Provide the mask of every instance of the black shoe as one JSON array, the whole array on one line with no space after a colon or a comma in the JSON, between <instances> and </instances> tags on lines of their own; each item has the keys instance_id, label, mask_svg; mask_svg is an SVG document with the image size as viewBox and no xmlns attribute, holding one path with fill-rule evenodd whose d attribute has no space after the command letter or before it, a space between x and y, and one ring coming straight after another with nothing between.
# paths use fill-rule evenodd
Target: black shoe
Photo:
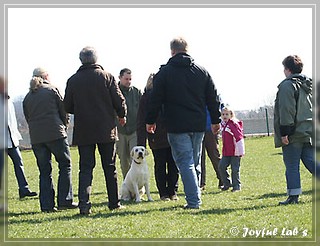
<instances>
[{"instance_id":1,"label":"black shoe","mask_svg":"<svg viewBox=\"0 0 320 246\"><path fill-rule=\"evenodd\" d=\"M19 198L21 199L25 197L31 197L39 195L35 192L30 191L32 190L26 190L28 191L22 192L20 189L19 191Z\"/></svg>"},{"instance_id":2,"label":"black shoe","mask_svg":"<svg viewBox=\"0 0 320 246\"><path fill-rule=\"evenodd\" d=\"M41 209L42 212L49 213L58 212L57 208L53 207L55 208L49 209Z\"/></svg>"},{"instance_id":3,"label":"black shoe","mask_svg":"<svg viewBox=\"0 0 320 246\"><path fill-rule=\"evenodd\" d=\"M80 215L88 215L92 213L91 209L89 208L85 208L87 209L80 209Z\"/></svg>"},{"instance_id":4,"label":"black shoe","mask_svg":"<svg viewBox=\"0 0 320 246\"><path fill-rule=\"evenodd\" d=\"M78 204L73 202L73 203L65 205L59 206L58 207L59 210L74 209L78 208Z\"/></svg>"},{"instance_id":5,"label":"black shoe","mask_svg":"<svg viewBox=\"0 0 320 246\"><path fill-rule=\"evenodd\" d=\"M223 183L220 179L218 183L218 187L220 190L223 186Z\"/></svg>"},{"instance_id":6,"label":"black shoe","mask_svg":"<svg viewBox=\"0 0 320 246\"><path fill-rule=\"evenodd\" d=\"M292 195L288 197L287 200L280 202L279 201L279 205L283 205L294 204L298 204L298 201L299 195Z\"/></svg>"},{"instance_id":7,"label":"black shoe","mask_svg":"<svg viewBox=\"0 0 320 246\"><path fill-rule=\"evenodd\" d=\"M239 192L241 190L239 189L232 189L231 192Z\"/></svg>"},{"instance_id":8,"label":"black shoe","mask_svg":"<svg viewBox=\"0 0 320 246\"><path fill-rule=\"evenodd\" d=\"M229 189L231 187L229 186L222 186L221 189L223 191L225 191Z\"/></svg>"},{"instance_id":9,"label":"black shoe","mask_svg":"<svg viewBox=\"0 0 320 246\"><path fill-rule=\"evenodd\" d=\"M198 209L201 207L197 206L190 206L187 204L183 206L183 209Z\"/></svg>"},{"instance_id":10,"label":"black shoe","mask_svg":"<svg viewBox=\"0 0 320 246\"><path fill-rule=\"evenodd\" d=\"M127 208L125 206L121 205L120 205L116 207L111 207L108 209L113 210L121 210Z\"/></svg>"}]
</instances>

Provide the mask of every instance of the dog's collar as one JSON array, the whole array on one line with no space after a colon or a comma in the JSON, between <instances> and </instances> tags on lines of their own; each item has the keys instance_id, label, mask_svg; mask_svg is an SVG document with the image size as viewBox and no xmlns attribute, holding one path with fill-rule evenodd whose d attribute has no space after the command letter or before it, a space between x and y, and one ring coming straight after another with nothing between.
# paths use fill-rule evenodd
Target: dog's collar
<instances>
[{"instance_id":1,"label":"dog's collar","mask_svg":"<svg viewBox=\"0 0 320 246\"><path fill-rule=\"evenodd\" d=\"M143 162L137 162L136 160L132 160L137 164L141 164Z\"/></svg>"}]
</instances>

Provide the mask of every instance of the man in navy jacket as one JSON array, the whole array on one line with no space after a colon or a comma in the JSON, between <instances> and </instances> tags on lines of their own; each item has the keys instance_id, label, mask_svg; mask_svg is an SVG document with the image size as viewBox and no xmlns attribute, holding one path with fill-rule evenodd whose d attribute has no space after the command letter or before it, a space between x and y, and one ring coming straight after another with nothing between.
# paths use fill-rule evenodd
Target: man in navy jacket
<instances>
[{"instance_id":1,"label":"man in navy jacket","mask_svg":"<svg viewBox=\"0 0 320 246\"><path fill-rule=\"evenodd\" d=\"M201 145L206 127L206 106L210 114L212 131L216 134L219 130L220 114L219 107L220 103L217 94L216 88L210 75L206 69L196 64L191 56L187 54L188 44L183 38L176 38L171 41L170 46L172 55L167 64L161 67L159 72L154 76L154 87L148 105L146 121L147 132L153 133L156 127L155 123L158 113L163 105L164 109L164 116L166 125L168 132L168 139L171 146L174 159L179 169L184 187L187 203L184 208L198 209L201 203L200 179L201 169L200 165L201 149Z\"/></svg>"}]
</instances>

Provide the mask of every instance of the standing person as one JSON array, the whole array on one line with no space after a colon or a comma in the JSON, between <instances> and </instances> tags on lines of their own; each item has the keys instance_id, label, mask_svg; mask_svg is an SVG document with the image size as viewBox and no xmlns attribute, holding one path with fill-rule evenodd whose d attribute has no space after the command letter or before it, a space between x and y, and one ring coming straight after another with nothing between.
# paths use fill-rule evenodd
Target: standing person
<instances>
[{"instance_id":1,"label":"standing person","mask_svg":"<svg viewBox=\"0 0 320 246\"><path fill-rule=\"evenodd\" d=\"M73 195L71 171L71 160L69 147L66 130L69 118L64 109L62 98L58 89L49 82L49 75L45 69L39 67L34 69L33 73L33 77L30 82L30 88L28 93L23 100L23 109L26 120L29 126L29 131L32 149L36 158L40 174L39 178L40 182L40 203L41 211L46 212L54 212L58 210L55 207L55 191L52 178L52 153L58 163L59 170L57 200L58 209L72 209L77 207L77 204L73 202Z\"/></svg>"},{"instance_id":2,"label":"standing person","mask_svg":"<svg viewBox=\"0 0 320 246\"><path fill-rule=\"evenodd\" d=\"M200 178L201 170L200 163L202 142L206 126L206 105L208 108L211 119L211 126L213 133L217 133L220 127L219 123L220 121L219 102L216 89L211 77L206 69L196 64L191 56L187 54L188 46L186 41L182 38L175 38L170 43L171 57L166 65L162 66L154 78L153 90L149 98L146 121L146 128L149 133L154 133L156 129L156 121L158 114L163 107L166 126L168 133L168 138L172 151L173 156L181 176L184 188L185 196L187 203L183 208L190 209L198 209L201 203Z\"/></svg>"},{"instance_id":3,"label":"standing person","mask_svg":"<svg viewBox=\"0 0 320 246\"><path fill-rule=\"evenodd\" d=\"M240 166L241 158L245 153L244 141L242 121L237 120L234 113L229 107L224 107L221 112L222 116L221 128L222 140L222 157L219 164L219 171L224 185L220 189L224 191L227 190L232 186L233 187L232 192L240 191L241 187L240 176ZM230 164L231 166L231 182L227 169Z\"/></svg>"},{"instance_id":4,"label":"standing person","mask_svg":"<svg viewBox=\"0 0 320 246\"><path fill-rule=\"evenodd\" d=\"M87 215L91 213L91 203L90 199L93 175L93 170L96 164L95 154L96 146L98 147L104 173L109 202L108 206L110 210L122 208L118 192L118 186L116 166L115 142L117 138L117 130L115 122L116 114L119 118L119 122L123 125L125 123L126 109L125 100L113 76L109 73L105 71L101 65L97 64L97 55L96 50L92 47L84 47L80 52L79 58L82 64L75 74L68 79L65 91L64 103L66 111L74 115L73 144L78 146L79 156L79 188L78 193L80 214Z\"/></svg>"},{"instance_id":5,"label":"standing person","mask_svg":"<svg viewBox=\"0 0 320 246\"><path fill-rule=\"evenodd\" d=\"M0 75L0 212L4 212L5 209L3 195L3 179L4 159L4 155L6 144L7 144L5 140L5 113L5 100L6 96L5 89L5 82L4 78Z\"/></svg>"},{"instance_id":6,"label":"standing person","mask_svg":"<svg viewBox=\"0 0 320 246\"><path fill-rule=\"evenodd\" d=\"M302 193L300 175L300 159L311 174L315 173L315 162L314 149L312 146L312 134L313 130L312 113L312 80L301 73L303 68L303 63L300 57L296 55L290 55L285 58L282 63L284 67L284 73L286 78L278 85L278 90L275 101L274 120L274 139L276 148L281 147L283 154L283 159L286 169L285 173L287 185L287 192L288 196L287 200L279 202L279 205L293 204L298 203L299 195Z\"/></svg>"},{"instance_id":7,"label":"standing person","mask_svg":"<svg viewBox=\"0 0 320 246\"><path fill-rule=\"evenodd\" d=\"M218 168L220 160L220 156L218 140L218 136L217 134L213 134L211 130L211 121L209 112L207 110L207 122L206 129L202 145L201 166L201 175L200 188L205 191L206 181L206 152L211 162L217 177L218 181L218 188L220 189L223 184Z\"/></svg>"},{"instance_id":8,"label":"standing person","mask_svg":"<svg viewBox=\"0 0 320 246\"><path fill-rule=\"evenodd\" d=\"M137 120L137 145L141 145L146 147L146 138L148 138L148 142L153 154L154 160L154 172L156 183L157 188L159 193L160 199L164 201L174 200L178 200L177 194L179 173L176 165L173 158L170 146L167 139L167 131L164 124L163 113L161 110L156 121L157 127L154 134L147 133L146 128L146 123L145 119L146 115L146 110L148 98L150 95L153 85L153 80L154 74L150 74L145 89L144 93L141 98L139 105Z\"/></svg>"},{"instance_id":9,"label":"standing person","mask_svg":"<svg viewBox=\"0 0 320 246\"><path fill-rule=\"evenodd\" d=\"M13 102L8 95L8 145L7 152L13 162L15 175L18 183L19 191L19 196L20 198L37 196L37 193L30 190L27 180L25 176L24 167L22 156L19 147L19 142L22 138L17 126L17 121Z\"/></svg>"},{"instance_id":10,"label":"standing person","mask_svg":"<svg viewBox=\"0 0 320 246\"><path fill-rule=\"evenodd\" d=\"M118 156L119 156L122 173L124 179L130 167L131 159L130 153L133 147L137 145L137 136L136 132L137 126L137 115L139 103L141 96L141 91L135 87L131 85L132 76L131 69L125 68L120 71L119 80L119 86L122 93L125 98L127 109L126 125L122 125L117 119L117 127L118 131L119 139L116 143Z\"/></svg>"}]
</instances>

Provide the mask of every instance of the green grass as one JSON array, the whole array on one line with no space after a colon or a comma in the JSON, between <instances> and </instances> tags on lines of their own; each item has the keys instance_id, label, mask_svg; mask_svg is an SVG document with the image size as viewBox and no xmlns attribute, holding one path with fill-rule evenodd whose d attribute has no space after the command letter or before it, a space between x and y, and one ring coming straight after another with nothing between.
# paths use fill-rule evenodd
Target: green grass
<instances>
[{"instance_id":1,"label":"green grass","mask_svg":"<svg viewBox=\"0 0 320 246\"><path fill-rule=\"evenodd\" d=\"M6 241L14 241L24 239L28 239L36 241L46 239L50 240L67 239L71 241L82 240L118 241L139 240L159 241L168 240L179 241L187 239L198 241L222 241L227 240L240 241L261 239L267 241L277 240L294 241L314 241L316 236L313 230L314 214L313 178L301 164L301 179L303 192L299 205L277 206L278 202L287 198L286 191L285 170L280 149L274 149L272 137L255 137L246 139L246 156L242 158L240 171L242 186L242 192L219 191L217 186L218 182L209 159L207 159L207 186L202 195L203 204L200 210L185 210L181 207L185 204L182 182L180 178L179 201L164 202L159 199L153 173L153 162L152 155L148 155L148 162L151 174L151 191L154 202L145 201L139 204L131 202L126 204L126 209L119 211L109 211L107 205L107 198L102 168L98 157L94 175L93 186L91 199L93 214L88 217L78 216L79 210L67 210L52 214L40 213L38 197L19 200L18 195L17 183L14 175L13 166L10 159L8 165L8 188L7 197L8 207L6 235ZM32 151L22 151L25 164L25 172L31 189L38 192L38 171ZM76 148L71 148L73 167L72 173L75 201L77 201L78 175L78 153ZM245 228L255 230L276 231L275 235L267 235L257 238L253 235L243 236ZM122 180L119 162L117 159L118 178L120 187ZM57 183L57 166L54 162L54 176L55 186ZM298 235L290 235L297 227ZM284 229L289 235L282 235L283 227ZM307 232L307 236L302 236L303 232ZM239 230L238 234L230 233Z\"/></svg>"}]
</instances>

